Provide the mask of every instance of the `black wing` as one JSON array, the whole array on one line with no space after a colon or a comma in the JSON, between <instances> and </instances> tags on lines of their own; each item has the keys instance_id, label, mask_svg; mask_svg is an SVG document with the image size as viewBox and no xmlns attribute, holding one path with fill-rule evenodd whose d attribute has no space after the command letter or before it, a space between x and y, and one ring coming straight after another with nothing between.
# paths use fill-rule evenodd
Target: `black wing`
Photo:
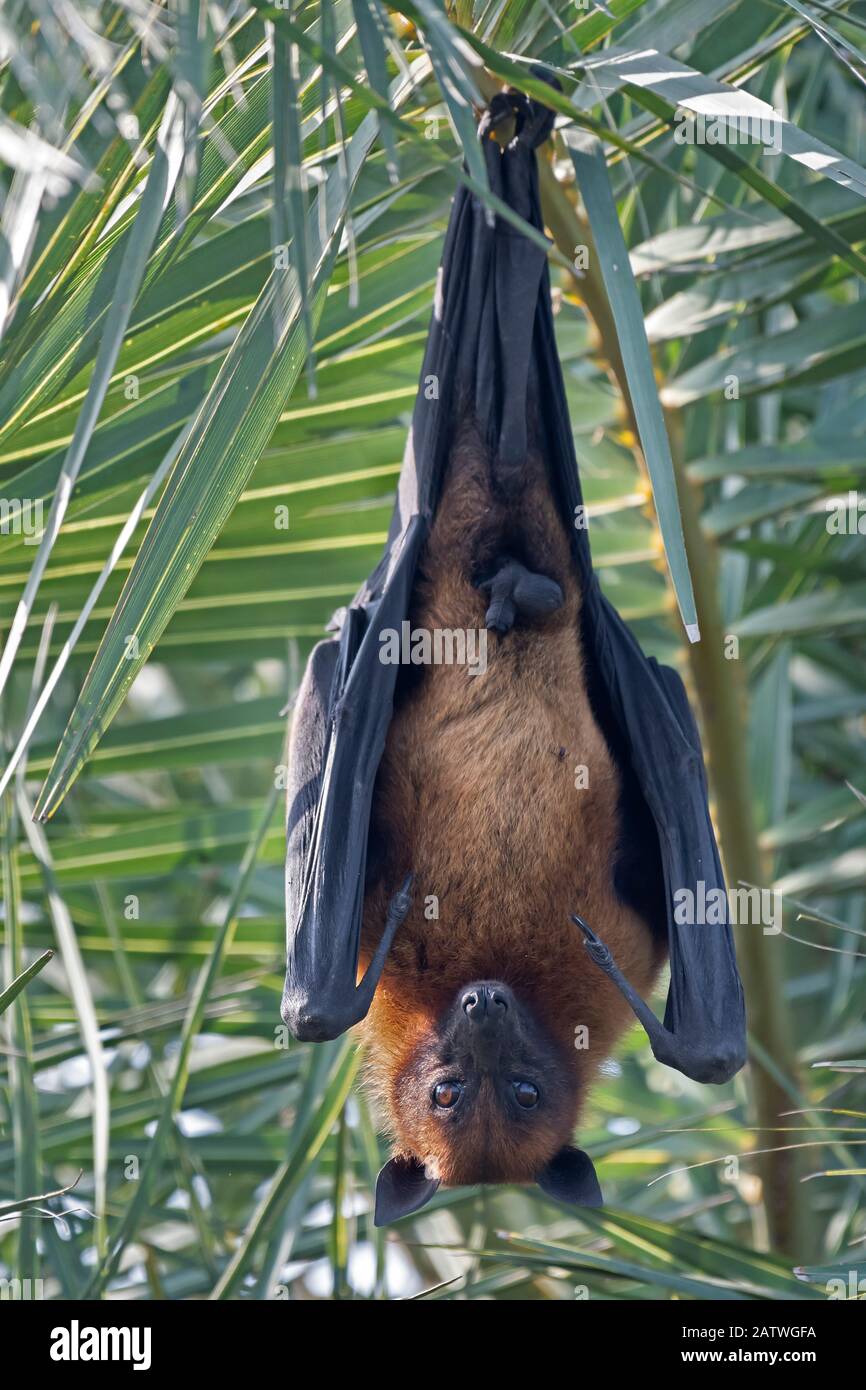
<instances>
[{"instance_id":1,"label":"black wing","mask_svg":"<svg viewBox=\"0 0 866 1390\"><path fill-rule=\"evenodd\" d=\"M396 667L379 661L381 629L398 628L408 608L413 577L424 530L419 518L391 553L393 566L378 604L346 609L339 638L320 643L311 655L296 705L289 759L286 883L287 923L287 969L281 1014L296 1038L319 1041L337 1036L366 1016L392 936L409 909L409 883L402 885L393 899L382 940L363 980L356 985L361 932L366 859L374 783L392 714Z\"/></svg>"},{"instance_id":2,"label":"black wing","mask_svg":"<svg viewBox=\"0 0 866 1390\"><path fill-rule=\"evenodd\" d=\"M681 679L673 670L646 659L612 608L603 616L606 657L603 667L631 767L648 806L658 837L670 962L670 982L663 1024L634 990L591 925L576 918L592 958L619 987L645 1028L656 1059L701 1082L724 1083L743 1066L746 1053L744 1000L726 907L721 922L706 924L679 920L675 895L686 889L696 904L726 887L708 810L706 781L698 734Z\"/></svg>"}]
</instances>

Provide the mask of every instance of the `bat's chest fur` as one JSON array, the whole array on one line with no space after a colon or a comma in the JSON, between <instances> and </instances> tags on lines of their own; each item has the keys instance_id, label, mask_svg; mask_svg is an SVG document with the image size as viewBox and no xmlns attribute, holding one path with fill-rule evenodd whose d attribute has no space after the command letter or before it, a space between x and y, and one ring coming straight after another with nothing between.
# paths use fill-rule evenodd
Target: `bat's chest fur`
<instances>
[{"instance_id":1,"label":"bat's chest fur","mask_svg":"<svg viewBox=\"0 0 866 1390\"><path fill-rule=\"evenodd\" d=\"M365 907L364 955L376 941L390 897L406 872L414 873L414 905L390 952L371 1018L375 1030L377 1010L394 1024L397 1001L410 998L433 1018L466 982L481 978L501 979L533 1000L552 1030L567 1042L581 1023L591 1028L593 1050L603 1056L627 1016L619 996L589 961L570 913L578 912L597 929L638 989L648 987L659 963L648 927L617 899L612 876L619 842L619 774L589 705L579 633L580 596L566 535L539 459L529 459L520 493L506 501L498 495L484 449L469 427L457 441L416 583L411 616L412 631L473 633L466 646L475 664L441 662L404 669L376 788L373 823L378 862ZM562 604L546 617L520 620L502 636L484 629L490 595L477 586L505 557L557 581L562 591Z\"/></svg>"}]
</instances>

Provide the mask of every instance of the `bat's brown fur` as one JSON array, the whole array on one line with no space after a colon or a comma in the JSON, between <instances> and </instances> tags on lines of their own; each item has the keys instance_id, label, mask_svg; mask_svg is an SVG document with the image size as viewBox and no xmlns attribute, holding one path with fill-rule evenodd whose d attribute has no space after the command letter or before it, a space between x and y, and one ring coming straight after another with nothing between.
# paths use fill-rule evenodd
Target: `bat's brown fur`
<instances>
[{"instance_id":1,"label":"bat's brown fur","mask_svg":"<svg viewBox=\"0 0 866 1390\"><path fill-rule=\"evenodd\" d=\"M496 555L513 554L529 569L556 579L564 591L564 604L548 618L518 624L502 638L488 633L486 674L472 675L466 666L428 665L414 683L407 680L393 717L376 788L374 822L385 856L365 902L363 968L381 931L390 897L408 872L414 873L414 905L394 941L364 1029L367 1073L399 1153L417 1156L444 1182L527 1181L570 1139L587 1085L632 1016L617 990L588 959L581 934L569 916L578 911L607 943L622 970L642 995L652 986L663 956L647 925L615 896L612 871L618 844L619 775L591 710L586 688L578 618L581 599L565 533L539 457L530 454L520 495L503 498L492 480L489 457L472 423L463 423L454 444L441 498L416 581L411 618L414 629L483 629L488 598L475 584ZM558 1073L536 1122L512 1126L492 1100L477 1106L473 1123L454 1133L432 1111L420 1056L460 989L478 978L502 980L533 1015L551 1040L552 1069ZM576 1046L576 1029L587 1029L588 1047ZM588 770L588 788L576 787L581 765Z\"/></svg>"}]
</instances>

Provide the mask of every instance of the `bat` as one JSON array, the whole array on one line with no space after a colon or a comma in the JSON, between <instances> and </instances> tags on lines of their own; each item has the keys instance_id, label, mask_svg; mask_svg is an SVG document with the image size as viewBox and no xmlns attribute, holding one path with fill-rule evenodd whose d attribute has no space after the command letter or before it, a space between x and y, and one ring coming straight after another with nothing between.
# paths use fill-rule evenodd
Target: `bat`
<instances>
[{"instance_id":1,"label":"bat","mask_svg":"<svg viewBox=\"0 0 866 1390\"><path fill-rule=\"evenodd\" d=\"M421 1209L441 1184L534 1183L559 1202L598 1206L603 1198L591 1159L571 1142L589 1086L634 1013L658 1060L701 1082L722 1083L744 1065L745 1005L727 916L711 925L683 922L673 903L678 889L725 892L711 821L699 738L680 676L646 656L599 587L592 562L552 315L545 249L461 186L454 199L420 381L387 546L380 563L310 656L295 708L290 750L287 816L287 969L281 1014L296 1039L327 1040L361 1023L365 1079L394 1146L376 1186L375 1222L380 1226ZM541 104L510 90L493 99L479 127L491 188L523 221L542 231L535 150L551 132L553 115ZM667 958L672 972L663 1021L644 1001ZM508 115L515 134L504 145L492 137Z\"/></svg>"}]
</instances>

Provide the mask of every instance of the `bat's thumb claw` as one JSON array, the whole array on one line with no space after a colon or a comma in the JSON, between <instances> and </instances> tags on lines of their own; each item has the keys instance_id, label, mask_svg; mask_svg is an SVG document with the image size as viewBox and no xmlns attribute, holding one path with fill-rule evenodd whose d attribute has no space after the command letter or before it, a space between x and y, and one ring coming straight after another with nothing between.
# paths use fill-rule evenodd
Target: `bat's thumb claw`
<instances>
[{"instance_id":1,"label":"bat's thumb claw","mask_svg":"<svg viewBox=\"0 0 866 1390\"><path fill-rule=\"evenodd\" d=\"M584 943L592 960L600 967L606 969L613 964L613 958L609 949L588 924L579 915L573 914L571 919L582 931L585 939Z\"/></svg>"},{"instance_id":2,"label":"bat's thumb claw","mask_svg":"<svg viewBox=\"0 0 866 1390\"><path fill-rule=\"evenodd\" d=\"M593 941L586 940L585 945L593 961L599 966L606 969L613 964L613 958L608 948L600 941L597 939Z\"/></svg>"},{"instance_id":3,"label":"bat's thumb claw","mask_svg":"<svg viewBox=\"0 0 866 1390\"><path fill-rule=\"evenodd\" d=\"M589 925L577 914L572 914L571 920L580 928L588 942L597 942L600 940Z\"/></svg>"},{"instance_id":4,"label":"bat's thumb claw","mask_svg":"<svg viewBox=\"0 0 866 1390\"><path fill-rule=\"evenodd\" d=\"M410 873L406 877L391 901L389 909L389 918L396 918L398 922L403 920L408 913L412 903L412 895L411 891L414 883L414 874Z\"/></svg>"}]
</instances>

